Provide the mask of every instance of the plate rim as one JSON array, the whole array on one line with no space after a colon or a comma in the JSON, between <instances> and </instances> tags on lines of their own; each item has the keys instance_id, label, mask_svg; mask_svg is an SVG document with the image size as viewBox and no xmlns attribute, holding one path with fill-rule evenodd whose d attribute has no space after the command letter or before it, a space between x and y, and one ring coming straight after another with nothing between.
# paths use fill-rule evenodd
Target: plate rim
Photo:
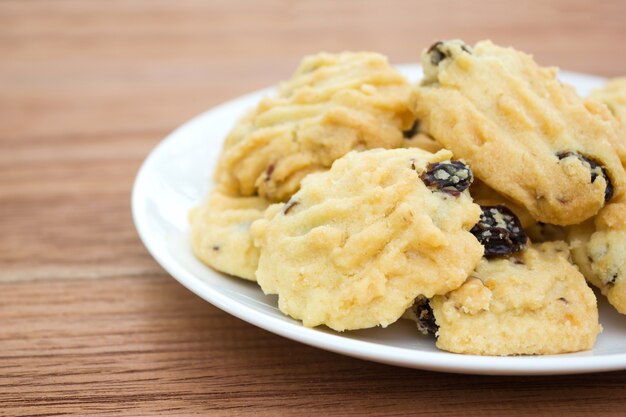
<instances>
[{"instance_id":1,"label":"plate rim","mask_svg":"<svg viewBox=\"0 0 626 417\"><path fill-rule=\"evenodd\" d=\"M431 352L412 349L392 346L385 346L377 343L349 338L311 328L304 327L301 323L285 321L259 311L223 294L182 266L165 248L161 248L151 231L146 217L147 183L151 169L159 155L167 145L184 137L184 132L210 114L272 91L276 87L267 87L236 97L211 108L186 121L171 132L152 149L139 168L133 186L131 196L131 209L134 225L143 244L154 259L175 279L185 287L209 303L234 316L264 330L310 346L361 359L392 365L424 370L455 373L493 375L548 375L614 371L626 369L626 353L604 354L600 356L572 356L568 354L537 356L487 356L456 354L442 351ZM602 77L570 71L559 71L563 75L599 80L607 80ZM419 71L419 64L403 64L394 67L406 71Z\"/></svg>"}]
</instances>

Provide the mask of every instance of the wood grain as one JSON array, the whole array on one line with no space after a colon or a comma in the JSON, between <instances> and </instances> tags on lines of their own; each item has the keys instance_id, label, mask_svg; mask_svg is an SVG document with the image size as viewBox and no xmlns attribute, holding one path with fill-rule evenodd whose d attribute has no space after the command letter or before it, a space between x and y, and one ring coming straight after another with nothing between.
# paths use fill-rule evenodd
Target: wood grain
<instances>
[{"instance_id":1,"label":"wood grain","mask_svg":"<svg viewBox=\"0 0 626 417\"><path fill-rule=\"evenodd\" d=\"M182 414L212 412L216 415L308 415L324 413L360 416L368 413L386 415L502 415L504 410L523 416L550 415L567 409L572 415L623 415L624 373L615 373L552 377L481 377L422 372L359 361L298 344L246 324L214 308L187 291L164 274L143 277L46 281L33 285L29 282L3 283L3 293L13 296L3 297L0 313L4 319L0 360L0 388L3 413L42 415L57 410L90 414Z\"/></svg>"},{"instance_id":2,"label":"wood grain","mask_svg":"<svg viewBox=\"0 0 626 417\"><path fill-rule=\"evenodd\" d=\"M408 370L364 362L304 346L256 328L226 314L197 298L164 273L143 248L132 225L129 200L133 180L143 158L166 134L188 118L220 102L287 77L303 54L324 50L375 50L387 54L393 62L415 62L421 49L436 39L458 37L472 42L486 37L533 53L541 63L606 76L626 74L626 54L616 52L626 37L625 2L547 1L463 1L415 2L388 0L384 2L330 1L149 1L7 0L0 2L0 370L0 415L185 415L194 414L229 415L459 415L622 415L626 404L626 372L572 376L522 378L459 376Z\"/></svg>"}]
</instances>

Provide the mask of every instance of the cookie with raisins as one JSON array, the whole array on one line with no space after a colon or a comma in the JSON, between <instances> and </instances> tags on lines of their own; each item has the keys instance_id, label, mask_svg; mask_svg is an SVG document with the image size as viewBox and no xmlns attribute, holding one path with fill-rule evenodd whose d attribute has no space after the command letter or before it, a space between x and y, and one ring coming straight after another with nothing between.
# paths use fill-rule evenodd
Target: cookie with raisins
<instances>
[{"instance_id":1,"label":"cookie with raisins","mask_svg":"<svg viewBox=\"0 0 626 417\"><path fill-rule=\"evenodd\" d=\"M471 276L461 287L444 295L436 296L429 302L435 319L434 327L437 339L436 344L439 349L457 353L484 355L536 355L566 353L591 349L601 328L598 322L597 302L594 294L577 268L568 261L569 250L567 244L561 241L533 245L516 255L506 258L483 259Z\"/></svg>"},{"instance_id":2,"label":"cookie with raisins","mask_svg":"<svg viewBox=\"0 0 626 417\"><path fill-rule=\"evenodd\" d=\"M414 119L409 103L412 87L402 75L390 65L384 56L368 52L356 53L346 52L338 54L321 53L304 58L292 78L280 85L275 95L265 98L251 111L244 116L228 136L215 173L215 178L221 191L230 195L252 196L258 195L274 202L284 202L299 189L300 181L309 173L327 170L333 161L350 151L377 148L400 148L406 135L410 134Z\"/></svg>"},{"instance_id":3,"label":"cookie with raisins","mask_svg":"<svg viewBox=\"0 0 626 417\"><path fill-rule=\"evenodd\" d=\"M389 325L398 319L420 294L428 298L438 294L443 294L461 285L483 256L483 247L469 231L479 219L480 207L473 203L466 188L472 175L468 167L460 161L451 161L451 152L444 150L434 154L413 148L351 152L336 161L328 172L308 175L303 181L300 190L285 204L272 205L267 211L264 219L254 222L251 229L254 241L261 251L256 278L266 294L278 294L280 310L310 327L324 325L339 331ZM459 181L450 179L456 175Z\"/></svg>"},{"instance_id":4,"label":"cookie with raisins","mask_svg":"<svg viewBox=\"0 0 626 417\"><path fill-rule=\"evenodd\" d=\"M626 201L622 200L608 205L593 219L581 224L570 227L568 237L571 248L572 258L590 283L599 288L606 297L611 305L622 314L626 314Z\"/></svg>"},{"instance_id":5,"label":"cookie with raisins","mask_svg":"<svg viewBox=\"0 0 626 417\"><path fill-rule=\"evenodd\" d=\"M616 151L621 161L623 166L626 166L626 76L609 80L605 85L600 88L595 90L590 94L589 98L600 102L607 106L614 117L620 133L617 137L609 136L612 141L611 144Z\"/></svg>"},{"instance_id":6,"label":"cookie with raisins","mask_svg":"<svg viewBox=\"0 0 626 417\"><path fill-rule=\"evenodd\" d=\"M266 200L258 197L232 197L213 191L202 205L192 209L189 216L191 228L191 239L192 249L195 255L206 264L219 271L242 278L254 281L256 268L258 263L259 251L253 244L250 232L250 226L252 222L262 217L265 210L269 204Z\"/></svg>"},{"instance_id":7,"label":"cookie with raisins","mask_svg":"<svg viewBox=\"0 0 626 417\"><path fill-rule=\"evenodd\" d=\"M585 100L577 96L574 89L559 82L556 69L539 67L530 56L510 48L499 47L488 41L481 41L472 48L460 41L438 42L423 53L424 79L415 92L413 103L420 128L470 165L476 177L526 210L538 221L558 225L578 224L596 214L608 201L623 194L626 175L611 145L616 139L617 131L615 122L605 107Z\"/></svg>"}]
</instances>

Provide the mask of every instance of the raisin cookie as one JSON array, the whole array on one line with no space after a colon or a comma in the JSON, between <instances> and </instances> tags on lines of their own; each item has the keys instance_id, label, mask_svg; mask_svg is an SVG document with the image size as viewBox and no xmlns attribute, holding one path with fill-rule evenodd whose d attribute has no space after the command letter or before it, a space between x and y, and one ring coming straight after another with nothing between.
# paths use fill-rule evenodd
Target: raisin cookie
<instances>
[{"instance_id":1,"label":"raisin cookie","mask_svg":"<svg viewBox=\"0 0 626 417\"><path fill-rule=\"evenodd\" d=\"M451 153L444 150L434 154L417 149L378 150L351 152L334 163L329 171L310 175L303 180L301 188L286 204L273 205L266 211L265 218L252 223L252 235L261 252L256 279L266 294L279 294L279 310L311 327L324 324L337 331L383 326L396 322L419 294L429 297L447 292L461 285L483 256L483 247L468 230L479 220L480 210L465 190L471 182L472 174L468 167L458 161L450 161Z\"/></svg>"},{"instance_id":2,"label":"raisin cookie","mask_svg":"<svg viewBox=\"0 0 626 417\"><path fill-rule=\"evenodd\" d=\"M270 203L260 197L230 197L214 191L203 204L193 209L190 213L192 248L196 256L205 263L217 270L249 280L255 281L255 273L259 256L259 250L253 244L250 234L250 226L253 221L263 217L263 213Z\"/></svg>"},{"instance_id":3,"label":"raisin cookie","mask_svg":"<svg viewBox=\"0 0 626 417\"><path fill-rule=\"evenodd\" d=\"M412 88L401 74L389 65L386 58L376 53L347 53L337 54L323 53L305 58L291 79L280 86L276 96L263 99L254 110L245 115L227 138L214 176L221 191L230 195L259 195L274 202L285 201L299 188L300 182L307 174L328 169L333 161L350 151L374 148L397 148L402 146L403 132L411 127L414 119L409 103Z\"/></svg>"},{"instance_id":4,"label":"raisin cookie","mask_svg":"<svg viewBox=\"0 0 626 417\"><path fill-rule=\"evenodd\" d=\"M589 282L600 289L608 299L609 303L615 307L620 313L626 314L626 201L622 200L608 205L593 219L582 224L571 227L568 235L573 259L579 267Z\"/></svg>"},{"instance_id":5,"label":"raisin cookie","mask_svg":"<svg viewBox=\"0 0 626 417\"><path fill-rule=\"evenodd\" d=\"M470 47L460 41L437 42L421 55L425 75L421 85L416 88L412 104L423 129L452 152L469 163L477 178L523 207L538 221L560 225L578 224L596 214L611 197L622 195L625 176L624 171L611 145L617 134L615 122L605 106L579 98L573 88L559 83L556 68L540 68L530 56L510 48L499 47L487 40Z\"/></svg>"},{"instance_id":6,"label":"raisin cookie","mask_svg":"<svg viewBox=\"0 0 626 417\"><path fill-rule=\"evenodd\" d=\"M423 331L436 331L437 348L456 353L486 355L552 354L578 351L591 349L601 328L598 322L598 313L595 295L587 285L583 276L568 260L569 249L566 243L561 241L534 245L514 256L508 258L484 259L473 273L461 287L445 295L433 297L428 306L421 298L415 305L413 310Z\"/></svg>"},{"instance_id":7,"label":"raisin cookie","mask_svg":"<svg viewBox=\"0 0 626 417\"><path fill-rule=\"evenodd\" d=\"M604 103L609 109L615 118L619 126L620 136L612 144L616 151L623 165L626 166L626 77L611 79L605 86L592 92L590 98ZM613 139L613 136L608 137Z\"/></svg>"}]
</instances>

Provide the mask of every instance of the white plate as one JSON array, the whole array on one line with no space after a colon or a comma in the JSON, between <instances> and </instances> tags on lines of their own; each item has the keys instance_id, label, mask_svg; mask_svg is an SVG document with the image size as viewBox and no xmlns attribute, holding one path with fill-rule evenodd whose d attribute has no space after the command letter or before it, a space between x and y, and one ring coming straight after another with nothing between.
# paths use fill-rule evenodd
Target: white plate
<instances>
[{"instance_id":1,"label":"white plate","mask_svg":"<svg viewBox=\"0 0 626 417\"><path fill-rule=\"evenodd\" d=\"M380 328L339 333L322 328L307 328L279 312L275 296L265 296L255 284L215 272L197 260L191 252L189 240L188 210L203 200L212 185L211 176L225 136L242 113L256 104L261 97L271 93L273 89L264 89L227 102L204 113L189 121L172 133L152 151L139 171L133 190L132 205L134 221L142 240L152 255L172 276L189 289L215 306L254 325L274 333L312 346L355 357L400 366L439 371L481 374L561 374L626 369L626 317L618 315L600 296L600 316L604 329L593 351L551 356L487 357L453 354L437 350L432 339L418 334L413 323L402 320L385 329ZM561 74L562 81L575 85L582 95L605 82L602 78L565 72ZM413 81L422 76L418 66L407 65L398 68Z\"/></svg>"}]
</instances>

